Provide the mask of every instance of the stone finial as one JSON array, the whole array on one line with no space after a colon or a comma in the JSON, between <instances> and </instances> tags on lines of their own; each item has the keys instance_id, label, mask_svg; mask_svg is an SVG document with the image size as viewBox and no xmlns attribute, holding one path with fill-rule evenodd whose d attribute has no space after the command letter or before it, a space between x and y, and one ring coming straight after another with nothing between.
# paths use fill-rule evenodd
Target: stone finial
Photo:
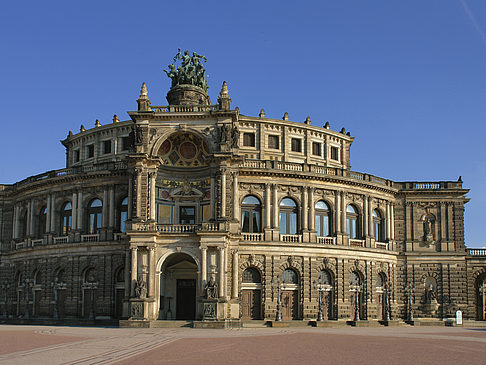
<instances>
[{"instance_id":1,"label":"stone finial","mask_svg":"<svg viewBox=\"0 0 486 365\"><path fill-rule=\"evenodd\" d=\"M100 127L101 125L100 121L97 119L96 119L95 123L95 127Z\"/></svg>"},{"instance_id":2,"label":"stone finial","mask_svg":"<svg viewBox=\"0 0 486 365\"><path fill-rule=\"evenodd\" d=\"M462 176L459 176L458 180L457 181L461 183L464 182L462 180Z\"/></svg>"},{"instance_id":3,"label":"stone finial","mask_svg":"<svg viewBox=\"0 0 486 365\"><path fill-rule=\"evenodd\" d=\"M289 116L287 112L285 112L282 118L282 120L287 121L289 120Z\"/></svg>"},{"instance_id":4,"label":"stone finial","mask_svg":"<svg viewBox=\"0 0 486 365\"><path fill-rule=\"evenodd\" d=\"M324 126L324 128L329 129L330 129L330 124L327 120Z\"/></svg>"},{"instance_id":5,"label":"stone finial","mask_svg":"<svg viewBox=\"0 0 486 365\"><path fill-rule=\"evenodd\" d=\"M229 96L228 89L226 81L224 81L219 95L218 98L218 104L220 109L223 110L228 110L230 109L231 99Z\"/></svg>"},{"instance_id":6,"label":"stone finial","mask_svg":"<svg viewBox=\"0 0 486 365\"><path fill-rule=\"evenodd\" d=\"M340 133L345 134L346 132L344 126L340 131Z\"/></svg>"},{"instance_id":7,"label":"stone finial","mask_svg":"<svg viewBox=\"0 0 486 365\"><path fill-rule=\"evenodd\" d=\"M350 132L348 132L347 131L346 136L351 136Z\"/></svg>"},{"instance_id":8,"label":"stone finial","mask_svg":"<svg viewBox=\"0 0 486 365\"><path fill-rule=\"evenodd\" d=\"M305 122L305 124L310 125L311 123L311 121L310 116L307 116Z\"/></svg>"},{"instance_id":9,"label":"stone finial","mask_svg":"<svg viewBox=\"0 0 486 365\"><path fill-rule=\"evenodd\" d=\"M82 132L86 131L86 130L83 124L82 126L81 124L80 128L80 132Z\"/></svg>"},{"instance_id":10,"label":"stone finial","mask_svg":"<svg viewBox=\"0 0 486 365\"><path fill-rule=\"evenodd\" d=\"M138 105L138 111L150 111L150 103L151 103L148 97L148 93L147 89L146 84L147 83L143 82L140 93L140 97L137 101Z\"/></svg>"},{"instance_id":11,"label":"stone finial","mask_svg":"<svg viewBox=\"0 0 486 365\"><path fill-rule=\"evenodd\" d=\"M120 122L120 121L116 114L114 114L113 119L113 123L115 123Z\"/></svg>"},{"instance_id":12,"label":"stone finial","mask_svg":"<svg viewBox=\"0 0 486 365\"><path fill-rule=\"evenodd\" d=\"M259 117L261 118L265 118L265 112L263 108L260 110Z\"/></svg>"},{"instance_id":13,"label":"stone finial","mask_svg":"<svg viewBox=\"0 0 486 365\"><path fill-rule=\"evenodd\" d=\"M73 136L73 134L71 130L70 129L67 137L69 138Z\"/></svg>"}]
</instances>

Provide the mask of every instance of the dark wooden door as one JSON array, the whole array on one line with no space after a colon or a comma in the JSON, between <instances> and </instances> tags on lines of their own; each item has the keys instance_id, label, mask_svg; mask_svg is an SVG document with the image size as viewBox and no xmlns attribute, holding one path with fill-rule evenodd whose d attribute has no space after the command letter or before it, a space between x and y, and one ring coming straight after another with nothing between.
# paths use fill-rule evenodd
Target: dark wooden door
<instances>
[{"instance_id":1,"label":"dark wooden door","mask_svg":"<svg viewBox=\"0 0 486 365\"><path fill-rule=\"evenodd\" d=\"M123 302L125 291L123 288L117 288L115 292L115 310L114 317L119 319L120 318L122 317L123 309Z\"/></svg>"},{"instance_id":2,"label":"dark wooden door","mask_svg":"<svg viewBox=\"0 0 486 365\"><path fill-rule=\"evenodd\" d=\"M256 320L261 319L261 290L257 289L251 290L245 288L242 292L242 319L251 320Z\"/></svg>"},{"instance_id":3,"label":"dark wooden door","mask_svg":"<svg viewBox=\"0 0 486 365\"><path fill-rule=\"evenodd\" d=\"M298 293L297 289L292 291L282 291L281 311L283 320L294 320L298 319Z\"/></svg>"},{"instance_id":4,"label":"dark wooden door","mask_svg":"<svg viewBox=\"0 0 486 365\"><path fill-rule=\"evenodd\" d=\"M384 297L383 293L377 293L378 300L377 301L377 319L383 321L384 319Z\"/></svg>"},{"instance_id":5,"label":"dark wooden door","mask_svg":"<svg viewBox=\"0 0 486 365\"><path fill-rule=\"evenodd\" d=\"M91 300L91 294L92 290L88 289L84 289L84 318L87 319L89 318L91 310L93 310L93 313L95 317L96 315L96 293L93 293L93 303Z\"/></svg>"},{"instance_id":6,"label":"dark wooden door","mask_svg":"<svg viewBox=\"0 0 486 365\"><path fill-rule=\"evenodd\" d=\"M196 305L195 301L196 297L196 279L177 279L176 309L176 318L179 320L190 320L195 319L195 309Z\"/></svg>"},{"instance_id":7,"label":"dark wooden door","mask_svg":"<svg viewBox=\"0 0 486 365\"><path fill-rule=\"evenodd\" d=\"M355 312L356 302L355 297L356 293L355 292L351 292L350 297L351 305L350 307L351 311L350 316L351 320L354 320L355 316ZM359 300L358 309L360 317L360 320L364 320L364 310L363 299L363 295L362 291L359 295Z\"/></svg>"},{"instance_id":8,"label":"dark wooden door","mask_svg":"<svg viewBox=\"0 0 486 365\"><path fill-rule=\"evenodd\" d=\"M324 320L328 320L332 318L332 309L331 292L327 291L323 291L322 294L322 306L323 318Z\"/></svg>"}]
</instances>

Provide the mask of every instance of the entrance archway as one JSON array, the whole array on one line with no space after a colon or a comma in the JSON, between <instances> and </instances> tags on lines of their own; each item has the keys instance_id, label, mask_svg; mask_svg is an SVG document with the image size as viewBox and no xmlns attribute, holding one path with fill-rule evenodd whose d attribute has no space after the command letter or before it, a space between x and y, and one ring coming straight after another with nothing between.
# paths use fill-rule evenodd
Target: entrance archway
<instances>
[{"instance_id":1,"label":"entrance archway","mask_svg":"<svg viewBox=\"0 0 486 365\"><path fill-rule=\"evenodd\" d=\"M175 253L168 256L161 267L160 282L160 296L159 319L174 320L192 320L196 319L197 279L198 266L192 257L184 253Z\"/></svg>"},{"instance_id":2,"label":"entrance archway","mask_svg":"<svg viewBox=\"0 0 486 365\"><path fill-rule=\"evenodd\" d=\"M486 319L486 273L478 278L476 282L477 298L477 319L481 321L485 321Z\"/></svg>"},{"instance_id":3,"label":"entrance archway","mask_svg":"<svg viewBox=\"0 0 486 365\"><path fill-rule=\"evenodd\" d=\"M285 270L282 274L282 291L281 293L282 297L281 302L282 320L295 320L299 319L299 277L296 271L290 268Z\"/></svg>"},{"instance_id":4,"label":"entrance archway","mask_svg":"<svg viewBox=\"0 0 486 365\"><path fill-rule=\"evenodd\" d=\"M243 272L242 283L242 292L241 296L242 300L242 319L249 320L257 320L261 319L261 293L262 289L261 278L260 272L254 267L249 267Z\"/></svg>"}]
</instances>

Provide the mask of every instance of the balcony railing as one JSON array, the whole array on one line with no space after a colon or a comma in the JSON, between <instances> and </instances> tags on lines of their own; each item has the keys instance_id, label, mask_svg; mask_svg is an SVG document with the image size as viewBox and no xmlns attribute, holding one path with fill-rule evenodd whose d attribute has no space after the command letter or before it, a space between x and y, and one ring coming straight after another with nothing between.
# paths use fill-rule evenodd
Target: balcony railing
<instances>
[{"instance_id":1,"label":"balcony railing","mask_svg":"<svg viewBox=\"0 0 486 365\"><path fill-rule=\"evenodd\" d=\"M317 242L320 244L334 245L336 243L336 239L335 237L319 236L317 238Z\"/></svg>"},{"instance_id":2,"label":"balcony railing","mask_svg":"<svg viewBox=\"0 0 486 365\"><path fill-rule=\"evenodd\" d=\"M177 225L161 224L157 224L157 231L161 233L189 233L196 232L197 228L200 226L196 224Z\"/></svg>"},{"instance_id":3,"label":"balcony railing","mask_svg":"<svg viewBox=\"0 0 486 365\"><path fill-rule=\"evenodd\" d=\"M280 241L285 242L293 243L297 243L302 242L302 235L294 234L280 234Z\"/></svg>"},{"instance_id":4,"label":"balcony railing","mask_svg":"<svg viewBox=\"0 0 486 365\"><path fill-rule=\"evenodd\" d=\"M387 250L388 248L388 243L380 242L375 242L375 248L380 249L382 249Z\"/></svg>"},{"instance_id":5,"label":"balcony railing","mask_svg":"<svg viewBox=\"0 0 486 365\"><path fill-rule=\"evenodd\" d=\"M241 236L243 241L256 241L261 242L259 241L264 241L264 234L262 233L242 233Z\"/></svg>"},{"instance_id":6,"label":"balcony railing","mask_svg":"<svg viewBox=\"0 0 486 365\"><path fill-rule=\"evenodd\" d=\"M81 241L84 242L98 242L99 240L100 235L98 234L88 234L84 235L81 235Z\"/></svg>"},{"instance_id":7,"label":"balcony railing","mask_svg":"<svg viewBox=\"0 0 486 365\"><path fill-rule=\"evenodd\" d=\"M475 256L486 256L486 249L484 248L477 249L475 248L468 248L467 251L468 255Z\"/></svg>"},{"instance_id":8,"label":"balcony railing","mask_svg":"<svg viewBox=\"0 0 486 365\"><path fill-rule=\"evenodd\" d=\"M43 245L47 244L45 243L47 242L43 239L33 239L35 240L31 240L31 246L33 247Z\"/></svg>"},{"instance_id":9,"label":"balcony railing","mask_svg":"<svg viewBox=\"0 0 486 365\"><path fill-rule=\"evenodd\" d=\"M354 239L349 239L349 246L358 247L364 247L364 240Z\"/></svg>"},{"instance_id":10,"label":"balcony railing","mask_svg":"<svg viewBox=\"0 0 486 365\"><path fill-rule=\"evenodd\" d=\"M170 105L168 106L151 106L151 111L157 113L171 113L192 112L206 112L219 110L219 105Z\"/></svg>"},{"instance_id":11,"label":"balcony railing","mask_svg":"<svg viewBox=\"0 0 486 365\"><path fill-rule=\"evenodd\" d=\"M53 243L56 244L62 244L69 243L69 236L62 236L58 237L54 237L53 239Z\"/></svg>"}]
</instances>

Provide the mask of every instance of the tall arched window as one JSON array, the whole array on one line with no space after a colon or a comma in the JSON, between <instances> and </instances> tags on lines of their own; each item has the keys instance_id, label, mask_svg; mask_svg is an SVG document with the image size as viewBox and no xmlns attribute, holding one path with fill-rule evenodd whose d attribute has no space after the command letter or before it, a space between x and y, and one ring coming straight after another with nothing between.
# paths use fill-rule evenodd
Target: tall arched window
<instances>
[{"instance_id":1,"label":"tall arched window","mask_svg":"<svg viewBox=\"0 0 486 365\"><path fill-rule=\"evenodd\" d=\"M125 233L126 231L126 223L125 223L128 218L128 197L126 197L122 200L119 211L120 212L119 217L119 222L120 232Z\"/></svg>"},{"instance_id":2,"label":"tall arched window","mask_svg":"<svg viewBox=\"0 0 486 365\"><path fill-rule=\"evenodd\" d=\"M385 274L383 273L379 273L377 277L377 281L376 286L378 288L384 288L386 284L387 280L387 278Z\"/></svg>"},{"instance_id":3,"label":"tall arched window","mask_svg":"<svg viewBox=\"0 0 486 365\"><path fill-rule=\"evenodd\" d=\"M358 229L358 225L359 215L357 209L352 205L348 205L346 211L346 213L347 233L350 239L357 239L359 235Z\"/></svg>"},{"instance_id":4,"label":"tall arched window","mask_svg":"<svg viewBox=\"0 0 486 365\"><path fill-rule=\"evenodd\" d=\"M252 283L257 284L261 283L261 276L259 272L256 268L252 267L248 267L243 273L242 280L243 283Z\"/></svg>"},{"instance_id":5,"label":"tall arched window","mask_svg":"<svg viewBox=\"0 0 486 365\"><path fill-rule=\"evenodd\" d=\"M298 228L297 210L297 206L294 200L290 198L284 198L280 203L280 234L297 234Z\"/></svg>"},{"instance_id":6,"label":"tall arched window","mask_svg":"<svg viewBox=\"0 0 486 365\"><path fill-rule=\"evenodd\" d=\"M61 226L60 235L64 236L68 234L68 233L71 229L72 225L72 207L71 202L66 202L63 206L61 210Z\"/></svg>"},{"instance_id":7,"label":"tall arched window","mask_svg":"<svg viewBox=\"0 0 486 365\"><path fill-rule=\"evenodd\" d=\"M282 274L282 283L285 284L299 284L298 275L295 270L289 268L285 270L284 270Z\"/></svg>"},{"instance_id":8,"label":"tall arched window","mask_svg":"<svg viewBox=\"0 0 486 365\"><path fill-rule=\"evenodd\" d=\"M315 205L315 229L318 236L330 236L330 210L328 205L323 201L318 201Z\"/></svg>"},{"instance_id":9,"label":"tall arched window","mask_svg":"<svg viewBox=\"0 0 486 365\"><path fill-rule=\"evenodd\" d=\"M383 225L382 221L383 221L381 214L376 208L372 213L373 225L373 236L375 239L375 241L382 242L384 241L383 229Z\"/></svg>"},{"instance_id":10,"label":"tall arched window","mask_svg":"<svg viewBox=\"0 0 486 365\"><path fill-rule=\"evenodd\" d=\"M43 206L45 207L42 207L39 213L37 231L37 237L41 239L46 232L47 208L47 207Z\"/></svg>"},{"instance_id":11,"label":"tall arched window","mask_svg":"<svg viewBox=\"0 0 486 365\"><path fill-rule=\"evenodd\" d=\"M241 213L242 214L241 221L241 226L242 232L251 233L261 233L261 204L258 198L254 196L250 195L244 198L242 202Z\"/></svg>"},{"instance_id":12,"label":"tall arched window","mask_svg":"<svg viewBox=\"0 0 486 365\"><path fill-rule=\"evenodd\" d=\"M99 229L101 228L102 222L102 201L99 199L93 199L89 205L88 210L88 230L89 234L94 234L98 233Z\"/></svg>"},{"instance_id":13,"label":"tall arched window","mask_svg":"<svg viewBox=\"0 0 486 365\"><path fill-rule=\"evenodd\" d=\"M318 282L321 284L331 286L333 285L332 277L331 273L327 270L323 270L319 272L318 278Z\"/></svg>"}]
</instances>

